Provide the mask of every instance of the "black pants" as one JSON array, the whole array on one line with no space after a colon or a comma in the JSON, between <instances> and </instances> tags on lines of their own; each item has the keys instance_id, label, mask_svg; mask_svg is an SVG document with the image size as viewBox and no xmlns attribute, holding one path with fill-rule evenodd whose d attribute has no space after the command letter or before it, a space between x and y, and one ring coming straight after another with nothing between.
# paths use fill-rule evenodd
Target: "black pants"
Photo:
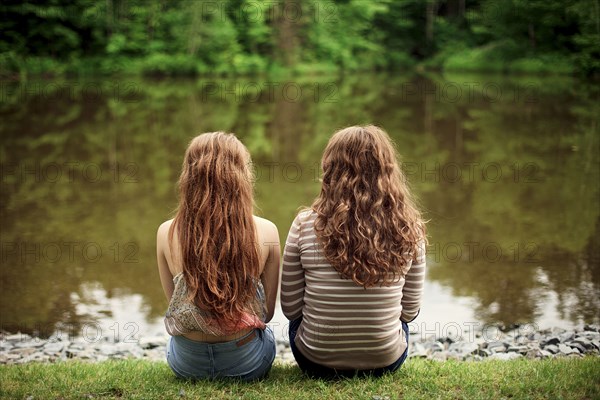
<instances>
[{"instance_id":1,"label":"black pants","mask_svg":"<svg viewBox=\"0 0 600 400\"><path fill-rule=\"evenodd\" d=\"M387 372L392 372L398 369L403 363L407 357L408 353L408 346L404 352L397 361L385 367L363 370L340 370L327 367L314 362L306 358L299 350L296 346L294 341L298 329L302 321L302 317L289 322L289 336L290 346L294 357L300 368L304 373L313 378L333 379L336 378L360 376L373 376L377 377L382 375ZM408 344L409 334L408 323L402 322L402 327Z\"/></svg>"}]
</instances>

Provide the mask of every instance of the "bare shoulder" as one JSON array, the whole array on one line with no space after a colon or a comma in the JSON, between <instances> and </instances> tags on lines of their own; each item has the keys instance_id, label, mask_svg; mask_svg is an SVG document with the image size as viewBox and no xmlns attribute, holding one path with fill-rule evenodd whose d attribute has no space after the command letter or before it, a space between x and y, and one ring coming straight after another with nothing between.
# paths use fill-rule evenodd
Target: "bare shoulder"
<instances>
[{"instance_id":1,"label":"bare shoulder","mask_svg":"<svg viewBox=\"0 0 600 400\"><path fill-rule=\"evenodd\" d=\"M157 231L157 242L161 243L165 243L168 238L168 233L171 226L173 222L173 218L162 223L159 227Z\"/></svg>"},{"instance_id":2,"label":"bare shoulder","mask_svg":"<svg viewBox=\"0 0 600 400\"><path fill-rule=\"evenodd\" d=\"M278 237L278 230L275 224L271 221L267 219L257 216L253 216L258 232L264 236L273 237L273 236Z\"/></svg>"}]
</instances>

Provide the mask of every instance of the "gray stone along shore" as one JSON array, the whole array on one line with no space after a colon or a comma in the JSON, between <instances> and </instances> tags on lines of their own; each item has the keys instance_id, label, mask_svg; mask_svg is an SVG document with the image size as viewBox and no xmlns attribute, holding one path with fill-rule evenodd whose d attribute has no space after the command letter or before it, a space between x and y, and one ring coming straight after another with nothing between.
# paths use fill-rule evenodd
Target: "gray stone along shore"
<instances>
[{"instance_id":1,"label":"gray stone along shore","mask_svg":"<svg viewBox=\"0 0 600 400\"><path fill-rule=\"evenodd\" d=\"M440 361L451 360L473 361L490 360L511 360L520 358L539 359L554 357L581 357L585 355L600 356L600 327L595 325L585 325L581 329L567 330L560 328L555 328L530 332L530 329L515 329L504 333L497 329L490 331L481 330L472 332L465 331L461 336L429 337L424 338L418 332L410 334L409 357L424 358ZM149 337L142 337L135 340L114 342L107 337L92 341L80 337L70 338L65 335L53 336L47 339L36 338L26 334L0 332L0 364L14 364L32 362L55 362L71 360L97 362L113 359L126 359L130 358L165 361L165 348L168 336L164 335ZM295 362L287 341L277 340L277 362L287 363Z\"/></svg>"}]
</instances>

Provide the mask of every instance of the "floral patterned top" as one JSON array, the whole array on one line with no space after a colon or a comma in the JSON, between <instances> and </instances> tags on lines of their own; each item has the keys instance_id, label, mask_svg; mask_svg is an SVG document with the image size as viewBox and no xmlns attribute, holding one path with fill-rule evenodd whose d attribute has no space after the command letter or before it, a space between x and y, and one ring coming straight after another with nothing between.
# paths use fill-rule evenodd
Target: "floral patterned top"
<instances>
[{"instance_id":1,"label":"floral patterned top","mask_svg":"<svg viewBox=\"0 0 600 400\"><path fill-rule=\"evenodd\" d=\"M165 326L168 333L173 336L182 335L190 332L197 331L216 336L228 336L249 328L256 328L265 329L266 326L264 322L266 314L264 287L259 279L256 280L256 300L253 305L251 312L245 312L236 323L225 323L219 320L209 311L203 310L188 299L188 288L182 272L174 276L173 280L175 287L164 320Z\"/></svg>"}]
</instances>

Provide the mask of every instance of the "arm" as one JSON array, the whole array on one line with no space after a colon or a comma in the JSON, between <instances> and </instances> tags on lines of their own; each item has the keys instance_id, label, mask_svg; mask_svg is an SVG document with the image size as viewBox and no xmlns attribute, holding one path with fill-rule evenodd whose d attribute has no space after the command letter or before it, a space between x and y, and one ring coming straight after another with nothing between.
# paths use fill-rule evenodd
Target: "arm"
<instances>
[{"instance_id":1,"label":"arm","mask_svg":"<svg viewBox=\"0 0 600 400\"><path fill-rule=\"evenodd\" d=\"M419 314L423 289L424 284L426 264L425 255L425 243L423 242L419 244L419 250L412 265L405 278L405 284L403 290L403 295L401 303L402 307L401 320L404 322L412 322L417 316Z\"/></svg>"},{"instance_id":2,"label":"arm","mask_svg":"<svg viewBox=\"0 0 600 400\"><path fill-rule=\"evenodd\" d=\"M261 275L261 281L265 290L267 314L265 320L266 323L270 322L274 314L278 288L279 287L280 255L280 247L279 236L277 228L274 224L269 222L267 232L264 243L261 244L268 247L268 254L264 269Z\"/></svg>"},{"instance_id":3,"label":"arm","mask_svg":"<svg viewBox=\"0 0 600 400\"><path fill-rule=\"evenodd\" d=\"M167 301L170 301L174 290L173 276L169 268L165 254L166 247L168 247L168 231L172 221L168 221L160 225L157 234L157 261L160 279Z\"/></svg>"},{"instance_id":4,"label":"arm","mask_svg":"<svg viewBox=\"0 0 600 400\"><path fill-rule=\"evenodd\" d=\"M296 319L302 316L304 292L305 284L304 269L302 268L299 247L298 243L301 229L298 215L292 225L289 232L284 250L282 280L281 285L281 304L284 315L290 320Z\"/></svg>"}]
</instances>

